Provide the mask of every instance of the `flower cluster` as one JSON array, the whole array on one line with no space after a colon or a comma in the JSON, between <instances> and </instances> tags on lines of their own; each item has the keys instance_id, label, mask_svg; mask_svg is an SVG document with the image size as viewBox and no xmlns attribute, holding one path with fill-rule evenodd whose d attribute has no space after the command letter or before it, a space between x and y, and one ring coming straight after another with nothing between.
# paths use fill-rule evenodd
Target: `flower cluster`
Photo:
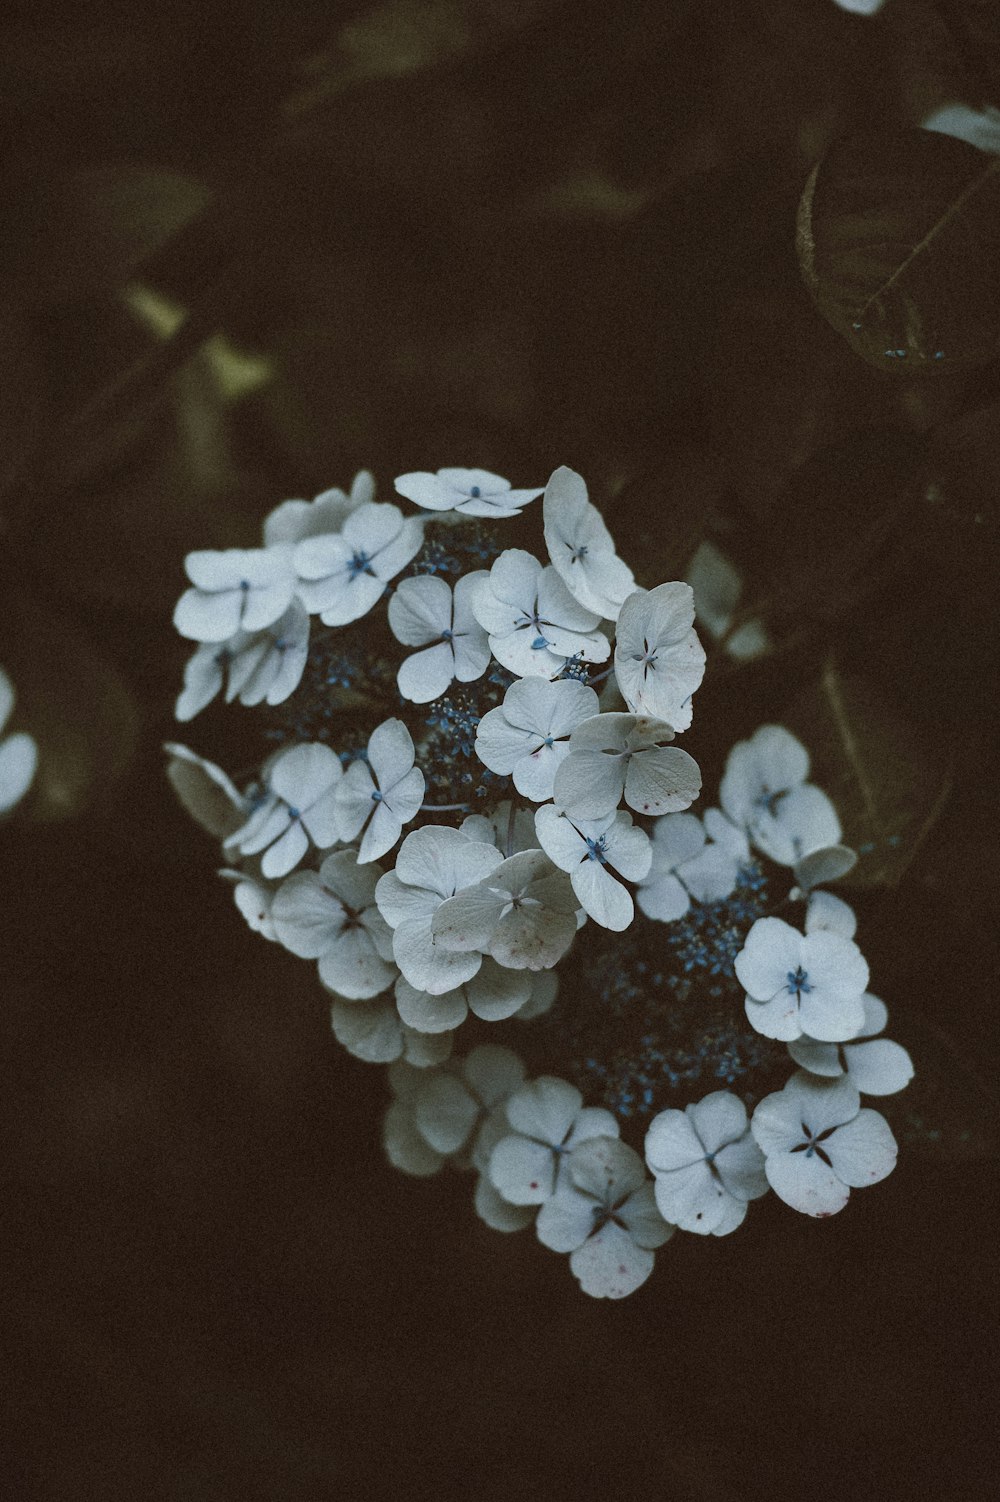
<instances>
[{"instance_id":1,"label":"flower cluster","mask_svg":"<svg viewBox=\"0 0 1000 1502\"><path fill-rule=\"evenodd\" d=\"M871 993L848 905L819 887L852 867L834 806L808 779L808 753L786 730L768 725L731 750L716 807L700 818L689 811L702 789L698 765L674 740L690 727L705 664L688 583L639 587L576 472L561 467L543 487L517 489L487 470L450 468L399 476L395 492L419 511L376 500L371 474L310 501L285 501L266 520L260 549L191 553L174 624L195 645L175 712L189 721L219 695L263 711L260 764L244 786L185 746L170 745L168 774L184 806L223 846L223 874L249 927L299 958L316 962L337 1040L358 1059L388 1065L392 1098L383 1130L389 1160L403 1171L424 1176L448 1163L476 1172L475 1211L500 1231L534 1226L542 1244L564 1254L586 1293L618 1298L641 1286L674 1229L719 1236L735 1229L767 1188L803 1212L827 1215L891 1169L896 1148L886 1122L859 1099L900 1089L913 1073L905 1050L881 1037L886 1009ZM790 900L804 907L803 930L768 912L773 884L761 861L791 872ZM504 546L504 534L540 496L543 547Z\"/></svg>"}]
</instances>

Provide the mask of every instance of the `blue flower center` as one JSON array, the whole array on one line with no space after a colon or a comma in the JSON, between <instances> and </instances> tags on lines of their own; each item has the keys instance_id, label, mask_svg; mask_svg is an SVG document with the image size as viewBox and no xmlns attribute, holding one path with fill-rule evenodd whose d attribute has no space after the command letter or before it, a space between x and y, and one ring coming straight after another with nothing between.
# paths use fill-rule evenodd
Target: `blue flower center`
<instances>
[{"instance_id":1,"label":"blue flower center","mask_svg":"<svg viewBox=\"0 0 1000 1502\"><path fill-rule=\"evenodd\" d=\"M383 793L377 789L373 789L371 796L372 801L376 803L383 801Z\"/></svg>"},{"instance_id":2,"label":"blue flower center","mask_svg":"<svg viewBox=\"0 0 1000 1502\"><path fill-rule=\"evenodd\" d=\"M754 800L753 807L764 810L773 817L777 816L778 804L783 795L781 792L771 792L765 785Z\"/></svg>"},{"instance_id":3,"label":"blue flower center","mask_svg":"<svg viewBox=\"0 0 1000 1502\"><path fill-rule=\"evenodd\" d=\"M289 817L293 820L298 820L301 816L301 811L296 806L289 804L288 807L288 811Z\"/></svg>"},{"instance_id":4,"label":"blue flower center","mask_svg":"<svg viewBox=\"0 0 1000 1502\"><path fill-rule=\"evenodd\" d=\"M481 488L477 485L473 485L469 492L470 498L477 499L481 497Z\"/></svg>"},{"instance_id":5,"label":"blue flower center","mask_svg":"<svg viewBox=\"0 0 1000 1502\"><path fill-rule=\"evenodd\" d=\"M788 993L808 994L813 988L808 979L808 973L804 971L800 964L794 972L790 971L786 975Z\"/></svg>"},{"instance_id":6,"label":"blue flower center","mask_svg":"<svg viewBox=\"0 0 1000 1502\"><path fill-rule=\"evenodd\" d=\"M543 746L551 748L554 743L554 737L550 735L543 738L542 743Z\"/></svg>"},{"instance_id":7,"label":"blue flower center","mask_svg":"<svg viewBox=\"0 0 1000 1502\"><path fill-rule=\"evenodd\" d=\"M446 629L441 632L441 640L450 643L453 639L454 632L450 629Z\"/></svg>"},{"instance_id":8,"label":"blue flower center","mask_svg":"<svg viewBox=\"0 0 1000 1502\"><path fill-rule=\"evenodd\" d=\"M246 593L250 590L251 586L249 581L242 579L239 585L240 590Z\"/></svg>"},{"instance_id":9,"label":"blue flower center","mask_svg":"<svg viewBox=\"0 0 1000 1502\"><path fill-rule=\"evenodd\" d=\"M829 1127L815 1134L804 1120L801 1124L801 1129L805 1140L791 1149L793 1153L803 1152L807 1159L815 1155L829 1167L832 1167L831 1160L820 1144L830 1137L836 1127Z\"/></svg>"},{"instance_id":10,"label":"blue flower center","mask_svg":"<svg viewBox=\"0 0 1000 1502\"><path fill-rule=\"evenodd\" d=\"M607 864L606 854L605 856L606 839L606 835L601 835L598 839L586 838L587 853L587 858L591 860L598 861L602 864Z\"/></svg>"},{"instance_id":11,"label":"blue flower center","mask_svg":"<svg viewBox=\"0 0 1000 1502\"><path fill-rule=\"evenodd\" d=\"M348 565L348 572L349 582L353 582L360 574L366 573L374 577L374 572L370 565L372 560L370 555L362 550L354 553Z\"/></svg>"},{"instance_id":12,"label":"blue flower center","mask_svg":"<svg viewBox=\"0 0 1000 1502\"><path fill-rule=\"evenodd\" d=\"M571 552L570 562L573 563L583 560L588 555L589 549L587 545L581 545Z\"/></svg>"}]
</instances>

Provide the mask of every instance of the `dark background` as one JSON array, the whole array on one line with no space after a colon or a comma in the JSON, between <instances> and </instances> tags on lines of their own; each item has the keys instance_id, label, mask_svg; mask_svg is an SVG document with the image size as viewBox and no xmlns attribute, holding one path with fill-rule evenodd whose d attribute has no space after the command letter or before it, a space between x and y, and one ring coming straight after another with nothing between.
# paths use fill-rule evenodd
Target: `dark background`
<instances>
[{"instance_id":1,"label":"dark background","mask_svg":"<svg viewBox=\"0 0 1000 1502\"><path fill-rule=\"evenodd\" d=\"M846 132L886 139L946 99L998 100L990 7L891 1L874 21L845 15L829 0L576 0L430 0L269 6L15 8L0 34L6 138L0 509L4 606L0 651L42 755L36 790L0 836L4 1187L1 1223L10 1498L663 1497L683 1502L919 1496L961 1502L992 1496L995 1422L995 1150L988 1098L996 1061L995 579L1000 430L995 360L955 358L925 380L864 363L810 302L795 260L795 207L811 169ZM765 719L783 719L807 740L849 829L873 843L855 879L865 953L919 1074L896 1126L905 1146L894 1176L822 1227L766 1202L731 1239L675 1237L648 1284L621 1306L584 1299L560 1257L482 1226L458 1175L410 1181L385 1164L378 1137L385 1078L337 1049L311 969L249 934L214 874L215 851L171 802L160 755L187 651L169 625L188 548L252 543L268 508L374 468L384 495L400 470L476 462L528 484L564 461L583 471L646 582L676 576L702 536L736 556L779 644L775 658L743 670L717 660L700 695L693 745L712 788L727 746ZM835 661L876 804L862 809L821 684ZM239 713L199 720L185 737L235 770L259 754ZM961 292L980 332L998 304L970 279ZM945 263L927 296L954 294Z\"/></svg>"}]
</instances>

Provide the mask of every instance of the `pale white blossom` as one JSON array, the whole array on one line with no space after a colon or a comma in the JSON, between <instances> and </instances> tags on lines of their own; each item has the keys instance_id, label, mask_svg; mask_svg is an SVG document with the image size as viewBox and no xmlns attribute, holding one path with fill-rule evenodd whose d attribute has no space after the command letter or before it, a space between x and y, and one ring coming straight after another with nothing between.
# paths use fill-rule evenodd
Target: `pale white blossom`
<instances>
[{"instance_id":1,"label":"pale white blossom","mask_svg":"<svg viewBox=\"0 0 1000 1502\"><path fill-rule=\"evenodd\" d=\"M537 676L550 679L562 670L568 658L578 656L588 663L606 662L611 650L607 637L599 630L601 615L584 607L572 596L552 565L544 567L533 555L521 549L509 549L500 554L477 591L472 605L476 617L489 635L490 649L499 663L520 677Z\"/></svg>"},{"instance_id":2,"label":"pale white blossom","mask_svg":"<svg viewBox=\"0 0 1000 1502\"><path fill-rule=\"evenodd\" d=\"M552 968L570 947L577 930L576 915L578 903L570 879L539 848L512 855L478 883L466 887L437 908L431 928L435 941L447 951L476 951L492 956L501 966L514 970Z\"/></svg>"},{"instance_id":3,"label":"pale white blossom","mask_svg":"<svg viewBox=\"0 0 1000 1502\"><path fill-rule=\"evenodd\" d=\"M362 863L377 859L391 849L399 839L404 825L413 819L421 806L425 789L424 773L415 765L415 751L410 733L400 719L390 718L377 727L369 739L366 756L352 761L337 786L334 800L339 837L346 842L362 837L357 859Z\"/></svg>"},{"instance_id":4,"label":"pale white blossom","mask_svg":"<svg viewBox=\"0 0 1000 1502\"><path fill-rule=\"evenodd\" d=\"M269 881L254 872L235 868L221 868L218 874L231 885L235 904L250 929L269 941L277 942L277 935L271 913L272 904L279 885L276 881Z\"/></svg>"},{"instance_id":5,"label":"pale white blossom","mask_svg":"<svg viewBox=\"0 0 1000 1502\"><path fill-rule=\"evenodd\" d=\"M433 918L440 905L457 892L483 879L501 863L503 857L494 844L472 839L457 829L427 825L408 834L399 848L394 869L379 879L375 895L380 910L393 930L393 954L398 967L415 990L441 995L462 985L476 975L482 963L481 953L446 951L435 943L432 931Z\"/></svg>"},{"instance_id":6,"label":"pale white blossom","mask_svg":"<svg viewBox=\"0 0 1000 1502\"><path fill-rule=\"evenodd\" d=\"M869 980L868 965L855 943L825 929L805 935L778 917L763 917L752 925L743 948L733 961L737 978L747 993L744 1010L753 1027L764 1036L787 1042L805 1035L827 1042L840 1042L856 1036L864 1021L863 996Z\"/></svg>"},{"instance_id":7,"label":"pale white blossom","mask_svg":"<svg viewBox=\"0 0 1000 1502\"><path fill-rule=\"evenodd\" d=\"M325 625L344 625L364 617L383 595L386 586L416 555L423 543L423 525L417 518L405 518L398 507L390 503L364 502L348 515L339 534L308 537L294 546L294 565L298 575L297 590L310 614L318 614Z\"/></svg>"},{"instance_id":8,"label":"pale white blossom","mask_svg":"<svg viewBox=\"0 0 1000 1502\"><path fill-rule=\"evenodd\" d=\"M482 469L446 467L435 472L410 472L396 478L394 485L397 493L423 508L438 512L454 511L467 516L500 519L520 514L521 509L542 493L542 488L512 489L509 481Z\"/></svg>"},{"instance_id":9,"label":"pale white blossom","mask_svg":"<svg viewBox=\"0 0 1000 1502\"><path fill-rule=\"evenodd\" d=\"M228 642L201 644L187 663L184 672L184 687L176 702L175 715L180 722L189 721L215 698L226 682L225 702L237 699L247 707L266 702L273 706L285 701L299 685L308 656L309 616L300 600L294 599L278 621L261 631L250 633L241 631Z\"/></svg>"},{"instance_id":10,"label":"pale white blossom","mask_svg":"<svg viewBox=\"0 0 1000 1502\"><path fill-rule=\"evenodd\" d=\"M503 968L490 958L484 958L482 965L473 977L454 989L435 995L417 989L402 975L395 983L396 1008L404 1023L422 1034L438 1034L457 1029L470 1012L481 1020L491 1022L504 1020L518 1012L528 1001L532 991L530 978L526 973Z\"/></svg>"},{"instance_id":11,"label":"pale white blossom","mask_svg":"<svg viewBox=\"0 0 1000 1502\"><path fill-rule=\"evenodd\" d=\"M286 543L297 543L306 538L339 532L348 516L361 505L373 501L375 490L374 478L368 470L362 470L355 475L349 495L336 486L316 496L311 502L301 499L286 500L273 509L265 520L263 538L265 547Z\"/></svg>"},{"instance_id":12,"label":"pale white blossom","mask_svg":"<svg viewBox=\"0 0 1000 1502\"><path fill-rule=\"evenodd\" d=\"M806 935L823 931L831 932L847 939L853 939L857 929L857 916L848 903L834 894L817 890L810 893L807 904L804 925Z\"/></svg>"},{"instance_id":13,"label":"pale white blossom","mask_svg":"<svg viewBox=\"0 0 1000 1502\"><path fill-rule=\"evenodd\" d=\"M324 860L318 871L298 871L285 879L271 903L271 918L280 943L297 957L317 960L320 979L326 987L347 1000L368 1000L389 988L399 972L392 960L392 933L375 904L375 886L383 871L377 867L359 864L355 850L336 851Z\"/></svg>"},{"instance_id":14,"label":"pale white blossom","mask_svg":"<svg viewBox=\"0 0 1000 1502\"><path fill-rule=\"evenodd\" d=\"M174 612L174 625L181 636L198 642L219 643L230 641L239 632L256 633L277 621L291 605L297 584L291 545L278 545L264 549L201 550L189 553L185 560L185 569L192 585L180 598Z\"/></svg>"},{"instance_id":15,"label":"pale white blossom","mask_svg":"<svg viewBox=\"0 0 1000 1502\"><path fill-rule=\"evenodd\" d=\"M822 1042L803 1036L788 1043L789 1054L797 1064L811 1074L834 1078L845 1074L860 1093L876 1096L893 1094L904 1088L913 1077L914 1069L909 1053L899 1044L877 1036L886 1026L888 1014L884 1001L870 993L863 995L864 1023L853 1039L842 1043Z\"/></svg>"},{"instance_id":16,"label":"pale white blossom","mask_svg":"<svg viewBox=\"0 0 1000 1502\"><path fill-rule=\"evenodd\" d=\"M585 483L580 475L565 465L554 470L546 487L543 502L544 537L552 564L574 598L601 618L617 620L622 603L635 587L634 576L625 563L617 557L614 542L598 510L589 502Z\"/></svg>"},{"instance_id":17,"label":"pale white blossom","mask_svg":"<svg viewBox=\"0 0 1000 1502\"><path fill-rule=\"evenodd\" d=\"M390 1163L399 1170L413 1176L427 1177L439 1172L446 1160L446 1154L437 1151L428 1143L416 1124L414 1107L416 1094L425 1071L400 1056L388 1065L387 1078L394 1097L383 1119L383 1145Z\"/></svg>"},{"instance_id":18,"label":"pale white blossom","mask_svg":"<svg viewBox=\"0 0 1000 1502\"><path fill-rule=\"evenodd\" d=\"M166 774L185 811L207 832L220 840L225 840L244 824L251 807L249 801L241 794L227 774L219 767L180 743L168 742L162 747L169 757Z\"/></svg>"},{"instance_id":19,"label":"pale white blossom","mask_svg":"<svg viewBox=\"0 0 1000 1502\"><path fill-rule=\"evenodd\" d=\"M613 812L622 800L637 813L654 818L684 810L696 799L701 787L700 769L688 752L670 745L675 731L663 721L627 713L600 713L579 723L570 734L569 749L555 774L553 792L555 803L571 815L595 820Z\"/></svg>"},{"instance_id":20,"label":"pale white blossom","mask_svg":"<svg viewBox=\"0 0 1000 1502\"><path fill-rule=\"evenodd\" d=\"M414 1119L418 1130L430 1146L441 1154L454 1155L471 1145L478 1127L524 1081L525 1065L513 1051L500 1045L483 1044L475 1047L464 1060L451 1060L445 1067L426 1071L412 1092Z\"/></svg>"},{"instance_id":21,"label":"pale white blossom","mask_svg":"<svg viewBox=\"0 0 1000 1502\"><path fill-rule=\"evenodd\" d=\"M650 591L637 590L627 597L619 613L614 657L616 681L630 712L648 715L667 722L677 732L687 729L692 721L692 698L703 678L706 655L693 627L694 613L693 593L687 583L667 582Z\"/></svg>"},{"instance_id":22,"label":"pale white blossom","mask_svg":"<svg viewBox=\"0 0 1000 1502\"><path fill-rule=\"evenodd\" d=\"M878 1112L860 1106L859 1092L847 1076L825 1080L799 1070L781 1091L768 1096L756 1107L751 1123L752 1133L764 1153L766 1178L777 1195L794 1209L816 1217L827 1217L844 1208L852 1188L866 1187L885 1178L895 1166L898 1146L886 1121Z\"/></svg>"},{"instance_id":23,"label":"pale white blossom","mask_svg":"<svg viewBox=\"0 0 1000 1502\"><path fill-rule=\"evenodd\" d=\"M790 867L811 851L839 844L842 829L831 801L819 788L807 782L810 758L804 746L782 726L764 725L748 741L740 741L730 750L720 788L720 800L727 817L746 831L755 845L769 858Z\"/></svg>"},{"instance_id":24,"label":"pale white blossom","mask_svg":"<svg viewBox=\"0 0 1000 1502\"><path fill-rule=\"evenodd\" d=\"M544 802L552 798L554 776L569 748L569 736L579 724L598 712L598 696L594 690L577 680L565 679L552 682L542 678L529 677L518 680L508 688L502 704L487 712L479 722L476 735L476 752L482 762L494 772L511 776L518 793L536 802Z\"/></svg>"},{"instance_id":25,"label":"pale white blossom","mask_svg":"<svg viewBox=\"0 0 1000 1502\"><path fill-rule=\"evenodd\" d=\"M716 640L725 637L734 617L743 588L742 577L731 561L711 542L706 540L701 543L690 560L685 580L693 587L696 621ZM754 618L739 626L725 642L725 652L738 661L748 661L769 651L772 645L769 633L762 621Z\"/></svg>"},{"instance_id":26,"label":"pale white blossom","mask_svg":"<svg viewBox=\"0 0 1000 1502\"><path fill-rule=\"evenodd\" d=\"M17 732L0 739L0 815L6 814L18 804L30 788L37 770L38 754L36 741L27 732ZM0 738L13 712L15 702L15 692L13 684L7 673L0 667Z\"/></svg>"},{"instance_id":27,"label":"pale white blossom","mask_svg":"<svg viewBox=\"0 0 1000 1502\"><path fill-rule=\"evenodd\" d=\"M505 1200L514 1205L539 1205L552 1196L561 1182L567 1157L578 1143L594 1137L619 1137L619 1126L613 1114L604 1108L584 1106L581 1091L566 1081L553 1076L542 1076L517 1089L505 1103L506 1124L490 1154L488 1172L492 1184Z\"/></svg>"},{"instance_id":28,"label":"pale white blossom","mask_svg":"<svg viewBox=\"0 0 1000 1502\"><path fill-rule=\"evenodd\" d=\"M729 896L735 887L740 866L739 849L725 836L725 844L706 840L708 816L719 811L709 810L704 822L694 815L686 813L670 814L655 821L652 833L652 859L649 871L639 884L637 898L640 909L648 918L670 923L685 915L692 899L701 902L717 901ZM711 827L722 833L721 825L714 820Z\"/></svg>"},{"instance_id":29,"label":"pale white blossom","mask_svg":"<svg viewBox=\"0 0 1000 1502\"><path fill-rule=\"evenodd\" d=\"M721 1236L735 1230L744 1220L748 1201L767 1193L763 1154L751 1134L744 1103L731 1093L717 1090L684 1110L667 1109L653 1118L645 1138L645 1161L654 1175L656 1204L666 1220L686 1231Z\"/></svg>"},{"instance_id":30,"label":"pale white blossom","mask_svg":"<svg viewBox=\"0 0 1000 1502\"><path fill-rule=\"evenodd\" d=\"M320 850L332 847L339 837L334 798L342 773L340 761L333 751L323 743L304 743L287 748L278 754L267 771L265 796L244 824L227 837L225 844L245 855L262 854L261 871L267 879L285 876L302 860L311 843Z\"/></svg>"},{"instance_id":31,"label":"pale white blossom","mask_svg":"<svg viewBox=\"0 0 1000 1502\"><path fill-rule=\"evenodd\" d=\"M847 12L865 16L875 15L884 4L884 0L833 0L838 7Z\"/></svg>"},{"instance_id":32,"label":"pale white blossom","mask_svg":"<svg viewBox=\"0 0 1000 1502\"><path fill-rule=\"evenodd\" d=\"M556 866L569 873L573 889L583 910L601 926L617 931L627 928L635 917L632 896L611 872L616 872L627 880L640 881L648 873L652 858L651 844L645 832L634 825L630 815L621 810L598 820L572 819L551 803L536 810L535 821L539 844Z\"/></svg>"},{"instance_id":33,"label":"pale white blossom","mask_svg":"<svg viewBox=\"0 0 1000 1502\"><path fill-rule=\"evenodd\" d=\"M450 1055L453 1042L453 1033L446 1031L432 1035L415 1031L402 1022L392 996L381 996L370 1000L349 1002L334 998L331 1007L331 1028L338 1042L353 1056L367 1063L386 1064L403 1059L415 1068L427 1068L443 1063Z\"/></svg>"},{"instance_id":34,"label":"pale white blossom","mask_svg":"<svg viewBox=\"0 0 1000 1502\"><path fill-rule=\"evenodd\" d=\"M570 1253L570 1267L585 1292L595 1297L621 1298L633 1292L647 1280L654 1266L654 1250L666 1242L675 1229L664 1221L656 1205L652 1185L645 1175L642 1160L636 1152L615 1137L595 1137L578 1144L569 1156L559 1190L541 1206L535 1225L540 1242L557 1252Z\"/></svg>"},{"instance_id":35,"label":"pale white blossom","mask_svg":"<svg viewBox=\"0 0 1000 1502\"><path fill-rule=\"evenodd\" d=\"M418 703L427 703L444 694L452 681L469 682L480 678L489 664L491 655L486 633L472 612L472 597L488 574L481 569L458 578L453 590L441 577L423 574L401 580L388 605L389 625L397 639L405 645L423 648L405 658L398 671L397 680L402 698Z\"/></svg>"}]
</instances>

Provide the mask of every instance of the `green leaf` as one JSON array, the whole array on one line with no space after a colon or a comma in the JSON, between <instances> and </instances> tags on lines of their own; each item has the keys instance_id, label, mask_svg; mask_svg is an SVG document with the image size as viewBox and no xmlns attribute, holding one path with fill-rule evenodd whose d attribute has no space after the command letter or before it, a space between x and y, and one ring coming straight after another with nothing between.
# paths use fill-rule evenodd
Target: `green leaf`
<instances>
[{"instance_id":1,"label":"green leaf","mask_svg":"<svg viewBox=\"0 0 1000 1502\"><path fill-rule=\"evenodd\" d=\"M810 778L831 797L841 819L844 842L859 853L858 864L846 879L846 885L862 888L897 885L946 804L951 786L950 760L944 750L931 742L925 729L909 722L884 700L865 679L843 675L830 659L817 682L793 702L780 719L807 746L811 757Z\"/></svg>"},{"instance_id":2,"label":"green leaf","mask_svg":"<svg viewBox=\"0 0 1000 1502\"><path fill-rule=\"evenodd\" d=\"M987 157L966 143L933 132L913 130L903 132L853 135L838 141L809 177L799 206L797 246L801 270L816 305L827 320L866 362L897 376L944 372L983 365L1000 354L1000 158Z\"/></svg>"}]
</instances>

